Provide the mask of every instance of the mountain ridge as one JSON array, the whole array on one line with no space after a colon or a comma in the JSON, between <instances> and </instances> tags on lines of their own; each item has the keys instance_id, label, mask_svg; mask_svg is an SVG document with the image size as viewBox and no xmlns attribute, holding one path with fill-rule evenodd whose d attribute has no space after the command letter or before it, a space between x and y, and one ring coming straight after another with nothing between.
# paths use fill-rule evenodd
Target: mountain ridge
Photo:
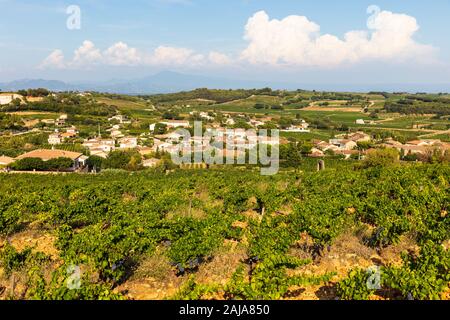
<instances>
[{"instance_id":1,"label":"mountain ridge","mask_svg":"<svg viewBox=\"0 0 450 320\"><path fill-rule=\"evenodd\" d=\"M426 92L430 93L449 92L450 84L443 83L439 84L421 83L363 84L335 83L325 84L280 82L272 81L240 80L188 74L167 70L151 75L135 79L116 79L107 81L89 82L78 81L76 82L66 82L58 80L32 79L22 79L4 83L0 83L0 91L6 92L11 91L17 91L21 89L28 89L45 88L52 91L96 91L106 93L111 93L135 95L144 94L160 94L194 90L198 88L221 89L258 89L266 87L270 87L274 89L294 90L298 89L324 91L349 92L365 92L374 91L397 92Z\"/></svg>"},{"instance_id":2,"label":"mountain ridge","mask_svg":"<svg viewBox=\"0 0 450 320\"><path fill-rule=\"evenodd\" d=\"M143 78L127 80L113 80L100 82L88 83L79 82L77 83L66 82L58 80L30 79L22 79L4 83L0 83L0 89L3 91L15 91L23 89L29 89L44 88L54 91L98 91L108 93L137 94L148 94L167 93L192 90L205 87L212 89L239 89L262 88L270 84L260 81L256 81L236 80L178 73L171 71L163 71Z\"/></svg>"}]
</instances>

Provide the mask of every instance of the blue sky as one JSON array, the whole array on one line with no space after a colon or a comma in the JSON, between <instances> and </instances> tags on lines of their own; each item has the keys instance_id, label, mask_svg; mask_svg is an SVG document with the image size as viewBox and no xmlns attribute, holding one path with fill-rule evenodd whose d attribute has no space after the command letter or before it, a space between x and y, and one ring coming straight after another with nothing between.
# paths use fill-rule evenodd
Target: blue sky
<instances>
[{"instance_id":1,"label":"blue sky","mask_svg":"<svg viewBox=\"0 0 450 320\"><path fill-rule=\"evenodd\" d=\"M279 81L324 84L347 82L352 83L450 83L450 44L448 40L450 1L395 0L383 1L348 0L344 1L324 0L313 1L301 0L135 0L128 1L112 0L72 0L68 1L50 0L0 0L0 81L28 78L58 79L68 81L105 80L113 78L136 78L164 70L169 70L220 77L250 79L270 78ZM81 29L69 30L65 24L69 16L65 11L69 5L77 5L81 11ZM370 5L377 5L381 11L366 12ZM372 27L367 26L370 15L374 18Z\"/></svg>"}]
</instances>

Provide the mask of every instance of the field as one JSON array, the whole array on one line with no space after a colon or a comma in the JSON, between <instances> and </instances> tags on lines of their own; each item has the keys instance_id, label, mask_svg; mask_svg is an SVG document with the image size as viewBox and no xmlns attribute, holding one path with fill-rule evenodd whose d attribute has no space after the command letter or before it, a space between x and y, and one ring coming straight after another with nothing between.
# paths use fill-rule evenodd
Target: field
<instances>
[{"instance_id":1,"label":"field","mask_svg":"<svg viewBox=\"0 0 450 320\"><path fill-rule=\"evenodd\" d=\"M108 105L116 106L117 107L121 110L128 111L145 109L146 106L144 102L135 101L122 99L120 98L114 98L100 97L100 98L96 100L100 103L104 103Z\"/></svg>"},{"instance_id":2,"label":"field","mask_svg":"<svg viewBox=\"0 0 450 320\"><path fill-rule=\"evenodd\" d=\"M67 113L66 127L75 126L80 133L57 148L90 154L81 144L85 139L98 137L109 138L112 125L120 123L109 118L122 114L128 121L119 125L122 135L137 137L141 146L151 147L156 135L149 132L149 125L166 120L199 120L201 111L209 111L207 125L225 126L227 119L234 118L236 125L250 126L249 120L264 120L267 127L287 128L304 120L309 123L310 133L281 132L280 172L273 176L261 176L258 166L212 166L207 169L178 169L164 153L155 152L148 157L158 157L160 165L152 169L142 168L142 156L135 150L114 152L99 163L100 174L64 174L0 173L0 299L95 300L100 299L273 300L355 300L450 299L450 222L448 214L450 199L450 170L446 156L431 155L420 162L388 154L386 149L376 158L342 160L339 155L328 154L323 158L327 169L317 172L318 159L307 156L314 140L327 141L336 135L363 130L379 144L389 137L404 142L421 138L450 141L447 97L442 95L370 93L365 94L304 91L276 91L267 88L255 90L198 90L161 95L134 96L94 93L84 95L63 93L24 105L7 105L0 109L0 155L13 157L38 148L49 148L48 135L56 130L67 129L41 121ZM356 124L362 118L367 124ZM376 279L369 286L367 279Z\"/></svg>"},{"instance_id":3,"label":"field","mask_svg":"<svg viewBox=\"0 0 450 320\"><path fill-rule=\"evenodd\" d=\"M311 124L311 134L299 136L300 140L307 140L306 137L319 138L327 138L340 131L359 130L370 132L384 132L415 139L422 137L427 138L436 136L447 142L449 138L449 122L445 115L448 109L446 95L416 95L377 93L343 93L300 91L293 92L283 91L273 91L269 89L253 90L217 90L199 89L193 91L162 95L132 96L94 93L92 99L101 106L86 111L84 115L76 114L76 124L88 135L99 130L90 128L93 124L100 125L102 131L106 130L108 122L99 113L111 114L118 112L129 116L135 124L127 129L131 132L144 133L149 124L156 122L167 116L171 119L189 118L192 111L208 111L214 114L228 114L235 118L242 114L248 117L271 117L275 120L302 118ZM52 108L44 107L45 100L24 110L9 110L9 113L22 118L28 128L38 125L40 120L57 117L60 112L49 112ZM439 116L432 114L410 114L402 105L408 105L416 111L425 110L435 110L445 116ZM81 103L90 104L89 98L82 98ZM390 108L400 112L390 112L385 109L387 104ZM355 122L361 118L366 124L362 125Z\"/></svg>"},{"instance_id":4,"label":"field","mask_svg":"<svg viewBox=\"0 0 450 320\"><path fill-rule=\"evenodd\" d=\"M0 297L22 299L339 299L449 299L450 263L449 251L450 223L448 213L450 168L446 165L404 165L381 168L357 169L350 163L338 169L329 168L319 173L303 168L270 177L262 177L256 172L228 169L164 172L144 172L131 174L118 171L106 171L98 175L0 175L0 231L3 236L0 245ZM366 288L366 269L378 266L381 278L380 288ZM79 290L69 290L75 280L81 281Z\"/></svg>"}]
</instances>

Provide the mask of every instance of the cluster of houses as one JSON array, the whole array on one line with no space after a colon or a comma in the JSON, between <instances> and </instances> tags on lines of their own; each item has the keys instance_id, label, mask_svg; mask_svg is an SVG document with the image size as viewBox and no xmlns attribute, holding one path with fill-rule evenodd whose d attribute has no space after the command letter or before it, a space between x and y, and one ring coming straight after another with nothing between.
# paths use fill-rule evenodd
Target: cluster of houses
<instances>
[{"instance_id":1,"label":"cluster of houses","mask_svg":"<svg viewBox=\"0 0 450 320\"><path fill-rule=\"evenodd\" d=\"M300 120L300 124L298 125L292 125L289 127L283 130L280 131L284 132L303 133L308 133L310 132L309 127L309 123L308 123L304 120Z\"/></svg>"},{"instance_id":2,"label":"cluster of houses","mask_svg":"<svg viewBox=\"0 0 450 320\"><path fill-rule=\"evenodd\" d=\"M181 128L189 128L191 125L188 120L165 120L150 125L150 131L153 132L157 124L161 124L165 125L168 130L176 129ZM300 123L297 125L293 125L280 131L285 132L295 132L300 133L305 132L310 132L309 128L309 124L304 120L299 120ZM251 119L247 121L248 125L254 128L257 128L266 124L267 121L271 121L273 118L265 118L261 119ZM228 114L224 114L225 119L224 124L228 126L235 126L236 122L233 117ZM191 112L190 115L198 114L200 118L207 120L214 120L214 118L205 112L195 113L197 112ZM216 124L212 127L220 129L221 127ZM246 116L244 115L237 115L238 118Z\"/></svg>"},{"instance_id":3,"label":"cluster of houses","mask_svg":"<svg viewBox=\"0 0 450 320\"><path fill-rule=\"evenodd\" d=\"M228 129L214 122L214 114L203 112L190 112L192 116L197 116L209 122L209 126L201 136L183 136L175 130L182 128L187 129L193 126L188 120L164 120L150 125L150 130L153 134L153 147L145 147L139 144L146 137L136 137L124 135L121 130L122 125L132 123L127 117L122 115L116 115L108 119L111 123L111 127L108 131L110 138L103 138L99 137L85 140L82 145L89 151L90 155L107 158L109 153L115 150L137 150L144 158L144 167L154 167L159 161L158 159L145 159L152 154L160 152L166 152L170 154L181 154L179 153L213 151L215 155L221 155L225 157L240 157L247 151L253 149L259 145L274 146L280 144L280 140L257 134L257 130ZM371 142L378 147L395 148L405 155L414 154L426 154L432 149L450 150L450 144L434 139L411 141L404 144L391 139L375 143L370 135L363 132L358 132L339 135L327 141L313 140L313 147L310 154L311 157L323 157L330 153L343 156L347 159L355 155L361 155L365 153L358 149L358 144L362 142ZM48 143L53 146L52 150L36 150L14 158L0 156L0 166L5 167L17 160L27 158L40 158L45 161L61 157L73 159L73 170L84 167L88 158L80 153L63 151L54 148L79 135L77 128L73 126L66 128L67 115L62 115L51 123L58 127L48 138ZM245 115L235 115L224 114L225 120L221 122L227 126L234 126L238 118L242 117L252 128L256 129L266 124L271 118L248 119ZM296 124L281 130L281 132L304 133L310 132L308 122L299 119ZM169 133L162 135L155 134L155 128L158 123L165 125ZM7 96L0 93L0 100L2 104L10 99L15 99L14 95ZM363 120L356 121L363 125Z\"/></svg>"},{"instance_id":4,"label":"cluster of houses","mask_svg":"<svg viewBox=\"0 0 450 320\"><path fill-rule=\"evenodd\" d=\"M358 142L373 142L371 136L363 132L358 132L354 133L341 135L327 141L314 140L314 146L311 152L311 157L323 157L327 151L331 151L333 154L345 156L347 159L356 154L361 154L361 150L357 150ZM396 149L404 155L425 155L432 150L438 149L444 152L450 149L450 143L443 142L438 139L427 139L410 141L403 144L390 138L385 141L377 144L378 147L392 148Z\"/></svg>"},{"instance_id":5,"label":"cluster of houses","mask_svg":"<svg viewBox=\"0 0 450 320\"><path fill-rule=\"evenodd\" d=\"M216 128L207 128L204 135L200 136L192 136L186 137L177 132L173 132L168 134L155 136L153 147L151 148L152 152L166 152L172 154L177 154L180 152L205 152L206 150L213 151L217 155L221 155L225 157L233 156L238 157L245 153L246 150L250 150L254 148L259 144L269 145L274 146L280 144L279 139L272 139L271 137L258 135L255 130L233 129L228 129L221 127Z\"/></svg>"},{"instance_id":6,"label":"cluster of houses","mask_svg":"<svg viewBox=\"0 0 450 320\"><path fill-rule=\"evenodd\" d=\"M355 150L359 142L369 142L372 140L371 136L363 132L357 132L352 134L340 135L328 141L329 142L318 140L313 140L314 146L311 151L311 157L322 157L329 151L335 154L342 155L346 158L350 157L354 154L358 154L359 150Z\"/></svg>"},{"instance_id":7,"label":"cluster of houses","mask_svg":"<svg viewBox=\"0 0 450 320\"><path fill-rule=\"evenodd\" d=\"M134 149L138 147L138 137L123 137L117 140L113 138L109 139L105 139L99 138L88 139L83 142L83 146L89 150L91 155L98 156L104 158L106 158L111 151L118 150L123 150Z\"/></svg>"},{"instance_id":8,"label":"cluster of houses","mask_svg":"<svg viewBox=\"0 0 450 320\"><path fill-rule=\"evenodd\" d=\"M78 134L77 128L73 126L71 127L66 129L65 132L60 132L59 129L55 129L55 132L49 135L48 142L51 145L57 145L61 144L65 142L69 139L76 137Z\"/></svg>"},{"instance_id":9,"label":"cluster of houses","mask_svg":"<svg viewBox=\"0 0 450 320\"><path fill-rule=\"evenodd\" d=\"M41 122L48 125L54 125L58 127L64 127L68 118L69 117L65 114L61 114L57 119L42 119Z\"/></svg>"},{"instance_id":10,"label":"cluster of houses","mask_svg":"<svg viewBox=\"0 0 450 320\"><path fill-rule=\"evenodd\" d=\"M405 155L424 155L428 153L433 150L438 149L444 152L450 149L450 143L443 142L439 139L428 139L416 140L410 141L404 144L401 143L392 139L388 139L383 143L381 145L387 148L394 148Z\"/></svg>"},{"instance_id":11,"label":"cluster of houses","mask_svg":"<svg viewBox=\"0 0 450 320\"><path fill-rule=\"evenodd\" d=\"M122 124L129 124L132 122L126 116L118 114L108 119L111 122L115 122L110 129L107 130L112 138L104 139L100 137L89 139L84 140L82 145L90 151L90 155L106 158L111 151L117 150L121 150L134 149L138 147L138 137L128 137L124 135L120 129Z\"/></svg>"}]
</instances>

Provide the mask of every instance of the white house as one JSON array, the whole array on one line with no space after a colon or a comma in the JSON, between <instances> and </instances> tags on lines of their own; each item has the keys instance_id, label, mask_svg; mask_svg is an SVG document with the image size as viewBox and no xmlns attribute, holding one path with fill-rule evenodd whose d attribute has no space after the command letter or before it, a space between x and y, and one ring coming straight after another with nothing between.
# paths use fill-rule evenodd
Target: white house
<instances>
[{"instance_id":1,"label":"white house","mask_svg":"<svg viewBox=\"0 0 450 320\"><path fill-rule=\"evenodd\" d=\"M12 93L0 93L0 105L6 105L12 102L13 100L18 99L22 100L24 96Z\"/></svg>"},{"instance_id":2,"label":"white house","mask_svg":"<svg viewBox=\"0 0 450 320\"><path fill-rule=\"evenodd\" d=\"M84 141L83 146L89 149L91 153L92 154L96 152L101 152L108 153L114 150L115 148L115 140L101 139L92 139Z\"/></svg>"},{"instance_id":3,"label":"white house","mask_svg":"<svg viewBox=\"0 0 450 320\"><path fill-rule=\"evenodd\" d=\"M348 139L357 142L368 142L372 140L371 136L363 132L358 132L348 135Z\"/></svg>"},{"instance_id":4,"label":"white house","mask_svg":"<svg viewBox=\"0 0 450 320\"><path fill-rule=\"evenodd\" d=\"M128 124L132 122L125 116L121 115L116 115L112 117L107 120L110 121L117 120L119 123L124 124Z\"/></svg>"},{"instance_id":5,"label":"white house","mask_svg":"<svg viewBox=\"0 0 450 320\"><path fill-rule=\"evenodd\" d=\"M364 120L362 119L357 119L356 122L356 124L363 125L365 125L366 124Z\"/></svg>"},{"instance_id":6,"label":"white house","mask_svg":"<svg viewBox=\"0 0 450 320\"><path fill-rule=\"evenodd\" d=\"M137 147L138 145L138 138L134 137L126 137L119 140L119 148L122 149L133 149Z\"/></svg>"},{"instance_id":7,"label":"white house","mask_svg":"<svg viewBox=\"0 0 450 320\"><path fill-rule=\"evenodd\" d=\"M309 129L299 126L291 125L290 127L284 130L280 130L283 132L287 132L304 133L309 133L310 131Z\"/></svg>"},{"instance_id":8,"label":"white house","mask_svg":"<svg viewBox=\"0 0 450 320\"><path fill-rule=\"evenodd\" d=\"M232 118L228 118L230 119L227 119L225 123L227 124L225 125L229 125L232 126L236 124L235 120Z\"/></svg>"},{"instance_id":9,"label":"white house","mask_svg":"<svg viewBox=\"0 0 450 320\"><path fill-rule=\"evenodd\" d=\"M69 117L65 114L61 115L56 121L57 122L55 122L57 126L65 126L66 122L66 121L68 118Z\"/></svg>"},{"instance_id":10,"label":"white house","mask_svg":"<svg viewBox=\"0 0 450 320\"><path fill-rule=\"evenodd\" d=\"M169 129L184 128L189 128L190 126L189 121L181 120L171 120L169 121L163 121L156 123L150 125L149 127L150 131L154 131L156 126L158 123L166 125L166 127Z\"/></svg>"},{"instance_id":11,"label":"white house","mask_svg":"<svg viewBox=\"0 0 450 320\"><path fill-rule=\"evenodd\" d=\"M57 145L62 143L62 137L60 133L56 131L56 132L49 135L48 142L51 145Z\"/></svg>"},{"instance_id":12,"label":"white house","mask_svg":"<svg viewBox=\"0 0 450 320\"><path fill-rule=\"evenodd\" d=\"M120 138L124 137L124 136L120 130L113 129L110 133L112 138Z\"/></svg>"},{"instance_id":13,"label":"white house","mask_svg":"<svg viewBox=\"0 0 450 320\"><path fill-rule=\"evenodd\" d=\"M199 115L199 117L203 119L211 121L214 120L214 117L210 116L207 112L201 112L197 114ZM197 113L194 111L193 111L189 113L192 117L193 116Z\"/></svg>"},{"instance_id":14,"label":"white house","mask_svg":"<svg viewBox=\"0 0 450 320\"><path fill-rule=\"evenodd\" d=\"M338 147L342 150L353 150L357 145L358 144L354 141L346 139L331 139L329 142L334 145Z\"/></svg>"},{"instance_id":15,"label":"white house","mask_svg":"<svg viewBox=\"0 0 450 320\"><path fill-rule=\"evenodd\" d=\"M214 117L209 115L208 113L204 112L200 112L200 117L207 120L211 121L214 120Z\"/></svg>"},{"instance_id":16,"label":"white house","mask_svg":"<svg viewBox=\"0 0 450 320\"><path fill-rule=\"evenodd\" d=\"M190 125L189 121L183 120L171 120L169 121L162 121L161 123L166 125L169 129L184 128L189 128L190 126Z\"/></svg>"},{"instance_id":17,"label":"white house","mask_svg":"<svg viewBox=\"0 0 450 320\"><path fill-rule=\"evenodd\" d=\"M317 148L323 151L332 150L334 152L338 151L339 149L339 147L324 141L321 141L315 144L316 148Z\"/></svg>"},{"instance_id":18,"label":"white house","mask_svg":"<svg viewBox=\"0 0 450 320\"><path fill-rule=\"evenodd\" d=\"M78 132L75 126L71 126L73 127L66 129L66 132L72 134L77 135L78 133Z\"/></svg>"}]
</instances>

